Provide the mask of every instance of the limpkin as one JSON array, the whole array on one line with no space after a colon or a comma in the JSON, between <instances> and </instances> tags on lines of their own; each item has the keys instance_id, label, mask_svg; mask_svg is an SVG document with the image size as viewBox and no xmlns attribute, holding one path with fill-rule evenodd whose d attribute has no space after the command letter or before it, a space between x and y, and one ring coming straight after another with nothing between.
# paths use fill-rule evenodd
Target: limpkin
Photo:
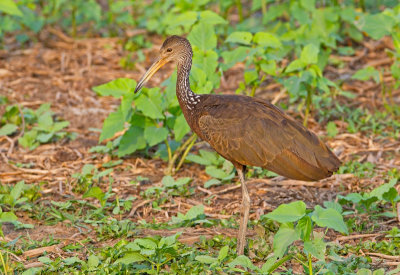
<instances>
[{"instance_id":1,"label":"limpkin","mask_svg":"<svg viewBox=\"0 0 400 275\"><path fill-rule=\"evenodd\" d=\"M176 62L177 70L176 95L185 118L191 129L202 139L208 142L214 150L226 159L232 162L236 170L241 183L242 193L242 208L241 219L237 241L237 254L244 254L245 239L250 207L250 197L245 182L244 173L246 166L255 166L262 167L288 178L306 181L316 181L328 177L337 170L341 162L315 134L308 130L304 126L287 115L277 107L264 100L248 96L238 95L195 94L190 87L189 78L192 62L192 49L188 40L178 36L171 36L165 40L161 48L159 57L138 82L135 93L165 64L171 61Z\"/></svg>"}]
</instances>

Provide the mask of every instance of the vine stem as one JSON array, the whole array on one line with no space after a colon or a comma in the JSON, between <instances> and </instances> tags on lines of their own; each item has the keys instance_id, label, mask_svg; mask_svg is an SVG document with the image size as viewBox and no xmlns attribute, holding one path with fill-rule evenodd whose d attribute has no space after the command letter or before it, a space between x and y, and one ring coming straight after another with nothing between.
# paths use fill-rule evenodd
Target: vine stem
<instances>
[{"instance_id":1,"label":"vine stem","mask_svg":"<svg viewBox=\"0 0 400 275\"><path fill-rule=\"evenodd\" d=\"M304 118L303 125L306 126L307 126L308 118L311 106L312 97L311 90L309 89L307 89L306 106L305 116Z\"/></svg>"}]
</instances>

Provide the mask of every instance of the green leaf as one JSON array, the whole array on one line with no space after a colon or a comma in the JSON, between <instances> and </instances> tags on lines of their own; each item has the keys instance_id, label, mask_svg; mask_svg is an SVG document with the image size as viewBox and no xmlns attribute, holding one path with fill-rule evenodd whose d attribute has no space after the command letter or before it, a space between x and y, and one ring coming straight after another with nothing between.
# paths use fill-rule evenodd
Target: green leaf
<instances>
[{"instance_id":1,"label":"green leaf","mask_svg":"<svg viewBox=\"0 0 400 275\"><path fill-rule=\"evenodd\" d=\"M367 67L357 71L352 77L352 79L356 79L364 81L370 80L368 79L372 78L376 83L380 83L380 72L372 67Z\"/></svg>"},{"instance_id":2,"label":"green leaf","mask_svg":"<svg viewBox=\"0 0 400 275\"><path fill-rule=\"evenodd\" d=\"M229 246L225 246L221 248L220 253L219 251L218 259L220 262L226 258L228 254L229 250Z\"/></svg>"},{"instance_id":3,"label":"green leaf","mask_svg":"<svg viewBox=\"0 0 400 275\"><path fill-rule=\"evenodd\" d=\"M308 45L304 47L301 53L300 60L307 65L310 64L314 64L318 62L318 60L319 48L317 47L313 44L308 44Z\"/></svg>"},{"instance_id":4,"label":"green leaf","mask_svg":"<svg viewBox=\"0 0 400 275\"><path fill-rule=\"evenodd\" d=\"M91 270L92 269L96 268L99 264L100 262L99 257L97 257L97 256L93 254L88 257L88 266Z\"/></svg>"},{"instance_id":5,"label":"green leaf","mask_svg":"<svg viewBox=\"0 0 400 275\"><path fill-rule=\"evenodd\" d=\"M207 11L201 11L200 14L200 19L206 23L212 25L225 24L229 23L226 20L216 13L210 10L205 10Z\"/></svg>"},{"instance_id":6,"label":"green leaf","mask_svg":"<svg viewBox=\"0 0 400 275\"><path fill-rule=\"evenodd\" d=\"M8 222L17 221L18 219L16 215L12 212L2 212L0 215L0 223L3 222Z\"/></svg>"},{"instance_id":7,"label":"green leaf","mask_svg":"<svg viewBox=\"0 0 400 275\"><path fill-rule=\"evenodd\" d=\"M25 187L25 185L24 181L19 181L13 188L10 193L11 197L15 200L17 200L21 195Z\"/></svg>"},{"instance_id":8,"label":"green leaf","mask_svg":"<svg viewBox=\"0 0 400 275\"><path fill-rule=\"evenodd\" d=\"M227 173L222 169L218 168L214 166L207 166L206 169L206 173L211 176L215 178L223 180L228 178L231 175Z\"/></svg>"},{"instance_id":9,"label":"green leaf","mask_svg":"<svg viewBox=\"0 0 400 275\"><path fill-rule=\"evenodd\" d=\"M98 199L100 202L101 206L103 206L105 205L104 196L105 198L105 193L97 186L92 186L82 197L82 198L86 198L90 197Z\"/></svg>"},{"instance_id":10,"label":"green leaf","mask_svg":"<svg viewBox=\"0 0 400 275\"><path fill-rule=\"evenodd\" d=\"M304 248L305 252L310 254L316 258L320 260L324 260L325 258L326 244L323 240L323 238L314 238L313 240L304 242Z\"/></svg>"},{"instance_id":11,"label":"green leaf","mask_svg":"<svg viewBox=\"0 0 400 275\"><path fill-rule=\"evenodd\" d=\"M300 237L298 233L295 229L286 227L286 226L281 225L281 226L277 233L275 234L273 244L274 253L277 257L281 258L284 254L287 249L294 241L299 239Z\"/></svg>"},{"instance_id":12,"label":"green leaf","mask_svg":"<svg viewBox=\"0 0 400 275\"><path fill-rule=\"evenodd\" d=\"M299 232L300 236L300 237L303 241L307 241L310 240L311 234L313 228L311 219L309 216L305 216L299 220L296 226L296 231Z\"/></svg>"},{"instance_id":13,"label":"green leaf","mask_svg":"<svg viewBox=\"0 0 400 275\"><path fill-rule=\"evenodd\" d=\"M173 128L176 142L177 141L181 141L184 136L190 131L190 128L183 114L181 114L176 118Z\"/></svg>"},{"instance_id":14,"label":"green leaf","mask_svg":"<svg viewBox=\"0 0 400 275\"><path fill-rule=\"evenodd\" d=\"M101 134L99 140L100 142L106 139L113 137L115 133L116 133L123 130L124 128L124 117L122 112L119 108L116 112L113 112L109 114L109 115L104 121Z\"/></svg>"},{"instance_id":15,"label":"green leaf","mask_svg":"<svg viewBox=\"0 0 400 275\"><path fill-rule=\"evenodd\" d=\"M12 134L19 128L14 124L5 124L4 126L0 128L0 136L7 136Z\"/></svg>"},{"instance_id":16,"label":"green leaf","mask_svg":"<svg viewBox=\"0 0 400 275\"><path fill-rule=\"evenodd\" d=\"M23 15L16 4L13 0L1 0L0 3L0 11L1 11L8 14L17 16L22 17Z\"/></svg>"},{"instance_id":17,"label":"green leaf","mask_svg":"<svg viewBox=\"0 0 400 275\"><path fill-rule=\"evenodd\" d=\"M200 215L203 215L204 213L204 206L202 205L197 205L195 206L194 206L190 209L188 211L185 215L185 220L192 220L196 218Z\"/></svg>"},{"instance_id":18,"label":"green leaf","mask_svg":"<svg viewBox=\"0 0 400 275\"><path fill-rule=\"evenodd\" d=\"M382 38L382 37L386 35L390 35L393 31L393 26L394 28L395 23L394 19L387 15L382 13L377 13L379 14L373 14L375 15L368 14L363 17L356 23L359 28L365 32L371 37L376 40L378 40Z\"/></svg>"},{"instance_id":19,"label":"green leaf","mask_svg":"<svg viewBox=\"0 0 400 275\"><path fill-rule=\"evenodd\" d=\"M208 188L214 185L218 185L222 182L219 180L214 178L212 179L211 179L204 183L204 188Z\"/></svg>"},{"instance_id":20,"label":"green leaf","mask_svg":"<svg viewBox=\"0 0 400 275\"><path fill-rule=\"evenodd\" d=\"M225 51L221 53L222 56L224 60L225 66L224 65L224 70L226 70L230 68L237 63L240 62L244 61L249 55L249 53L251 50L251 48L242 46L240 46L238 47L232 51Z\"/></svg>"},{"instance_id":21,"label":"green leaf","mask_svg":"<svg viewBox=\"0 0 400 275\"><path fill-rule=\"evenodd\" d=\"M225 42L237 43L247 45L251 45L251 41L253 37L253 35L249 32L232 32L227 38Z\"/></svg>"},{"instance_id":22,"label":"green leaf","mask_svg":"<svg viewBox=\"0 0 400 275\"><path fill-rule=\"evenodd\" d=\"M335 123L331 121L329 122L328 123L326 128L327 132L327 133L329 137L334 137L338 134L338 130Z\"/></svg>"},{"instance_id":23,"label":"green leaf","mask_svg":"<svg viewBox=\"0 0 400 275\"><path fill-rule=\"evenodd\" d=\"M149 146L153 146L159 143L164 141L167 138L168 134L168 130L165 128L158 128L154 126L149 126L144 129L144 136Z\"/></svg>"},{"instance_id":24,"label":"green leaf","mask_svg":"<svg viewBox=\"0 0 400 275\"><path fill-rule=\"evenodd\" d=\"M37 131L35 130L30 130L32 131L25 132L24 136L19 138L18 140L19 144L25 148L30 148L28 149L32 150L38 146L39 144L40 143L36 141L37 135Z\"/></svg>"},{"instance_id":25,"label":"green leaf","mask_svg":"<svg viewBox=\"0 0 400 275\"><path fill-rule=\"evenodd\" d=\"M118 150L118 156L121 157L134 152L138 150L146 148L146 140L144 136L144 130L141 128L136 126L132 126L125 132L121 139Z\"/></svg>"},{"instance_id":26,"label":"green leaf","mask_svg":"<svg viewBox=\"0 0 400 275\"><path fill-rule=\"evenodd\" d=\"M292 222L300 220L306 213L306 206L304 202L300 201L296 201L288 204L283 204L273 211L267 214L266 217L281 223Z\"/></svg>"},{"instance_id":27,"label":"green leaf","mask_svg":"<svg viewBox=\"0 0 400 275\"><path fill-rule=\"evenodd\" d=\"M145 257L140 254L136 252L128 252L121 258L120 258L114 262L114 264L118 264L121 263L127 265L132 263L141 262L146 260L146 257Z\"/></svg>"},{"instance_id":28,"label":"green leaf","mask_svg":"<svg viewBox=\"0 0 400 275\"><path fill-rule=\"evenodd\" d=\"M150 238L137 239L136 238L135 243L142 247L146 248L147 249L155 249L157 248L157 244L149 237Z\"/></svg>"},{"instance_id":29,"label":"green leaf","mask_svg":"<svg viewBox=\"0 0 400 275\"><path fill-rule=\"evenodd\" d=\"M133 93L134 90L136 86L136 81L132 79L126 78L119 78L112 81L102 85L98 86L92 88L96 93L102 96L112 96L116 98L119 98L124 95L128 93Z\"/></svg>"},{"instance_id":30,"label":"green leaf","mask_svg":"<svg viewBox=\"0 0 400 275\"><path fill-rule=\"evenodd\" d=\"M287 72L287 73L303 69L306 65L302 60L298 59L297 59L293 61L286 67L285 72Z\"/></svg>"},{"instance_id":31,"label":"green leaf","mask_svg":"<svg viewBox=\"0 0 400 275\"><path fill-rule=\"evenodd\" d=\"M153 119L163 119L164 117L161 106L161 98L153 96L149 97L144 93L143 93L136 99L135 104L136 108L141 111L144 115L149 117Z\"/></svg>"},{"instance_id":32,"label":"green leaf","mask_svg":"<svg viewBox=\"0 0 400 275\"><path fill-rule=\"evenodd\" d=\"M279 39L274 34L266 32L259 32L255 34L253 39L255 43L261 46L273 48L281 48L282 46L282 44Z\"/></svg>"},{"instance_id":33,"label":"green leaf","mask_svg":"<svg viewBox=\"0 0 400 275\"><path fill-rule=\"evenodd\" d=\"M366 194L366 196L370 198L372 197L376 197L380 200L384 199L383 198L383 194L387 192L396 185L397 181L395 180L393 180L388 183L383 184L372 190L370 193Z\"/></svg>"},{"instance_id":34,"label":"green leaf","mask_svg":"<svg viewBox=\"0 0 400 275\"><path fill-rule=\"evenodd\" d=\"M188 11L184 12L175 17L173 21L172 19L168 24L169 27L172 28L179 26L189 27L193 25L197 20L197 12L193 11Z\"/></svg>"},{"instance_id":35,"label":"green leaf","mask_svg":"<svg viewBox=\"0 0 400 275\"><path fill-rule=\"evenodd\" d=\"M394 201L395 201L399 194L396 189L397 188L391 187L388 191L383 194L382 197L383 199L389 202L394 203Z\"/></svg>"},{"instance_id":36,"label":"green leaf","mask_svg":"<svg viewBox=\"0 0 400 275\"><path fill-rule=\"evenodd\" d=\"M217 262L217 259L207 255L200 255L195 257L195 260L205 264L211 264Z\"/></svg>"},{"instance_id":37,"label":"green leaf","mask_svg":"<svg viewBox=\"0 0 400 275\"><path fill-rule=\"evenodd\" d=\"M188 39L192 45L198 47L200 50L205 51L215 49L217 44L217 38L214 29L211 25L204 22L200 22L200 23L194 26L188 37Z\"/></svg>"},{"instance_id":38,"label":"green leaf","mask_svg":"<svg viewBox=\"0 0 400 275\"><path fill-rule=\"evenodd\" d=\"M261 69L261 70L270 75L276 76L276 71L277 69L276 62L275 60L271 60L269 61L264 62L266 63L261 63L260 67Z\"/></svg>"},{"instance_id":39,"label":"green leaf","mask_svg":"<svg viewBox=\"0 0 400 275\"><path fill-rule=\"evenodd\" d=\"M237 265L247 268L251 270L256 270L258 269L247 256L243 255L239 255L241 256L236 257L233 261L228 264L229 267L234 267Z\"/></svg>"},{"instance_id":40,"label":"green leaf","mask_svg":"<svg viewBox=\"0 0 400 275\"><path fill-rule=\"evenodd\" d=\"M331 228L339 232L343 233L348 234L348 230L346 224L344 223L342 215L336 210L332 208L325 209L318 205L314 207L316 208L312 214L312 219L318 226Z\"/></svg>"}]
</instances>

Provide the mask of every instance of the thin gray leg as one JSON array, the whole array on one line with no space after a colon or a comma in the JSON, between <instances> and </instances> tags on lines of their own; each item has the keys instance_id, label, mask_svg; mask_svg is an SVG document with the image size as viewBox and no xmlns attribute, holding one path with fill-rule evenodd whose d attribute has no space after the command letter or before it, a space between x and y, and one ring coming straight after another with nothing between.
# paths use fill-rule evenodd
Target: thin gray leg
<instances>
[{"instance_id":1,"label":"thin gray leg","mask_svg":"<svg viewBox=\"0 0 400 275\"><path fill-rule=\"evenodd\" d=\"M237 241L237 254L239 255L243 255L246 242L246 234L248 221L249 217L250 203L250 198L245 182L245 180L243 172L243 168L241 169L237 169L237 171L239 178L241 182L242 190L242 213L239 230Z\"/></svg>"}]
</instances>

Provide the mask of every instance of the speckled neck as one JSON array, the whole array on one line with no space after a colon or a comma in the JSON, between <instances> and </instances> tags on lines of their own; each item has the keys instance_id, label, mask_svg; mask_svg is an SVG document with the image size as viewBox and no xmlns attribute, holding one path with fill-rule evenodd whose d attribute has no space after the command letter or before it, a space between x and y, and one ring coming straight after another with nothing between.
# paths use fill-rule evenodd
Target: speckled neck
<instances>
[{"instance_id":1,"label":"speckled neck","mask_svg":"<svg viewBox=\"0 0 400 275\"><path fill-rule=\"evenodd\" d=\"M196 94L191 90L189 80L189 76L192 64L192 55L191 51L186 54L182 56L182 57L177 63L177 75L176 92L178 100L182 109L187 109L190 113L194 110L197 104L200 103L200 96Z\"/></svg>"}]
</instances>

